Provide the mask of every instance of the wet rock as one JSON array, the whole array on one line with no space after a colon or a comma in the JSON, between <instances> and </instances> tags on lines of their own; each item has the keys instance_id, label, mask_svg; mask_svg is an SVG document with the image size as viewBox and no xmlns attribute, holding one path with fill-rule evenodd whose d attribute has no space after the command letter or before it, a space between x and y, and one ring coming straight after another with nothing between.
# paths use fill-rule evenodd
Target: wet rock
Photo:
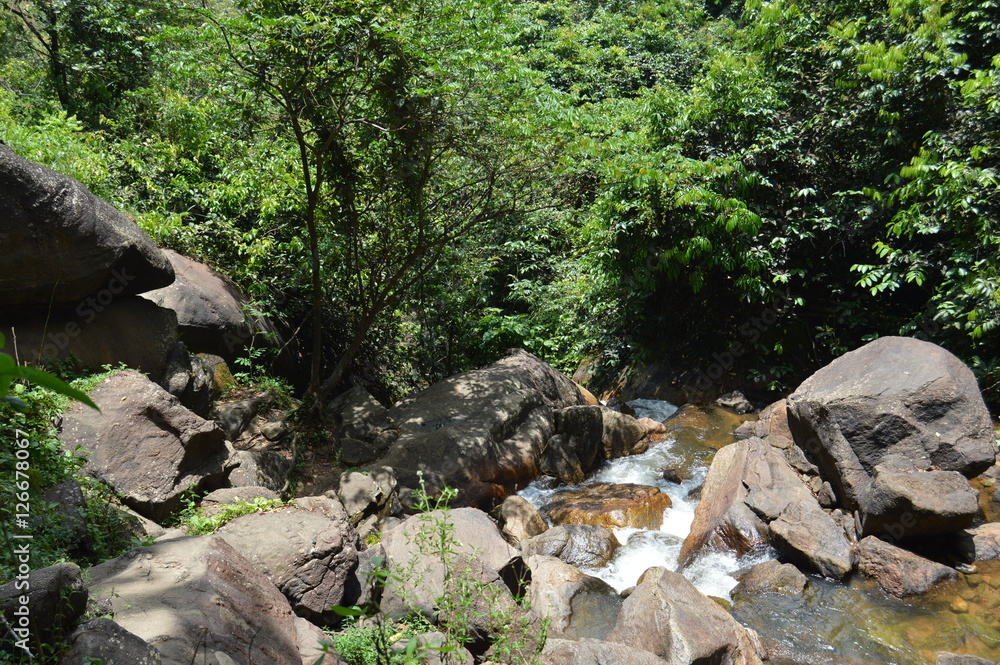
<instances>
[{"instance_id":1,"label":"wet rock","mask_svg":"<svg viewBox=\"0 0 1000 665\"><path fill-rule=\"evenodd\" d=\"M972 529L966 529L958 534L957 545L965 560L969 562L1000 559L1000 522L991 522Z\"/></svg>"},{"instance_id":2,"label":"wet rock","mask_svg":"<svg viewBox=\"0 0 1000 665\"><path fill-rule=\"evenodd\" d=\"M181 494L191 487L213 489L223 482L229 452L223 432L212 421L206 421L182 406L177 399L137 371L129 370L112 375L91 392L91 397L100 408L100 413L77 403L63 418L60 439L67 450L76 450L78 446L90 453L82 470L109 484L132 509L155 521L161 521L179 506Z\"/></svg>"},{"instance_id":3,"label":"wet rock","mask_svg":"<svg viewBox=\"0 0 1000 665\"><path fill-rule=\"evenodd\" d=\"M165 248L164 253L173 268L176 278L169 286L146 292L143 296L160 306L176 312L180 331L188 347L194 351L212 353L234 361L250 343L258 332L273 332L273 327L264 319L250 314L248 298L234 282L203 264Z\"/></svg>"},{"instance_id":4,"label":"wet rock","mask_svg":"<svg viewBox=\"0 0 1000 665\"><path fill-rule=\"evenodd\" d=\"M395 469L401 488L418 488L418 471L422 471L424 480L432 490L446 485L460 489L456 505L473 505L491 508L538 475L540 458L545 445L554 433L552 410L582 403L583 398L573 382L531 354L517 350L491 366L457 375L436 383L417 394L398 403L386 414L399 430L399 436L379 462Z\"/></svg>"},{"instance_id":5,"label":"wet rock","mask_svg":"<svg viewBox=\"0 0 1000 665\"><path fill-rule=\"evenodd\" d=\"M267 663L271 665L301 665L293 614L288 601L260 571L221 538L212 536L178 538L139 548L91 569L91 589L95 594L109 596L114 609L115 622L159 651L164 663L181 665L194 661Z\"/></svg>"},{"instance_id":6,"label":"wet rock","mask_svg":"<svg viewBox=\"0 0 1000 665\"><path fill-rule=\"evenodd\" d=\"M541 658L543 665L665 665L669 662L651 653L620 643L585 638L577 640L547 639Z\"/></svg>"},{"instance_id":7,"label":"wet rock","mask_svg":"<svg viewBox=\"0 0 1000 665\"><path fill-rule=\"evenodd\" d=\"M548 529L548 525L541 513L529 502L519 495L511 495L492 513L500 525L501 532L508 543L516 547L521 541L543 533Z\"/></svg>"},{"instance_id":8,"label":"wet rock","mask_svg":"<svg viewBox=\"0 0 1000 665\"><path fill-rule=\"evenodd\" d=\"M662 470L662 478L667 481L676 484L680 484L684 481L677 469L670 467Z\"/></svg>"},{"instance_id":9,"label":"wet rock","mask_svg":"<svg viewBox=\"0 0 1000 665\"><path fill-rule=\"evenodd\" d=\"M679 560L681 566L687 565L703 547L734 551L740 555L767 544L769 531L766 522L745 502L749 495L744 478L752 475L755 479L750 485L754 486L754 502L760 512L770 515L780 511L788 501L784 491L800 494L808 492L778 453L759 438L752 438L721 448L714 458L701 491L701 496L690 531L684 542Z\"/></svg>"},{"instance_id":10,"label":"wet rock","mask_svg":"<svg viewBox=\"0 0 1000 665\"><path fill-rule=\"evenodd\" d=\"M174 280L174 273L168 260L143 230L130 218L93 194L77 181L21 157L6 145L0 143L0 209L4 210L0 225L5 250L0 258L0 308L36 304L44 306L76 303L105 289L111 297L135 294L168 285Z\"/></svg>"},{"instance_id":11,"label":"wet rock","mask_svg":"<svg viewBox=\"0 0 1000 665\"><path fill-rule=\"evenodd\" d=\"M900 494L902 479L895 477L883 478L880 488L878 466L888 459L907 459L918 471L931 473L925 485L937 484L941 472L956 472L969 479L987 469L995 460L992 426L974 375L957 357L936 345L914 339L886 336L841 357L806 380L788 399L791 427L797 443L818 463L848 509L861 511L865 535L881 534L889 525L901 523L907 510L906 501L890 501L883 498L886 491L895 496ZM934 519L934 512L923 513L909 529L909 535L943 533L959 529L951 519Z\"/></svg>"},{"instance_id":12,"label":"wet rock","mask_svg":"<svg viewBox=\"0 0 1000 665\"><path fill-rule=\"evenodd\" d=\"M664 422L667 432L673 434L682 445L697 444L719 449L736 441L735 431L743 422L745 418L726 409L716 406L700 406L688 404L679 409L673 416Z\"/></svg>"},{"instance_id":13,"label":"wet rock","mask_svg":"<svg viewBox=\"0 0 1000 665\"><path fill-rule=\"evenodd\" d=\"M778 593L793 596L803 593L808 583L808 578L793 565L789 564L782 564L772 559L756 565L739 577L739 584L730 592L734 599L743 598L752 601L754 596L764 593Z\"/></svg>"},{"instance_id":14,"label":"wet rock","mask_svg":"<svg viewBox=\"0 0 1000 665\"><path fill-rule=\"evenodd\" d=\"M757 665L761 662L758 652L760 644L756 634L737 623L727 612L701 593L683 576L655 566L644 573L635 589L623 603L616 624L606 640L624 644L650 652L672 663L728 663L743 665Z\"/></svg>"},{"instance_id":15,"label":"wet rock","mask_svg":"<svg viewBox=\"0 0 1000 665\"><path fill-rule=\"evenodd\" d=\"M957 579L958 575L954 569L929 560L885 542L873 536L868 536L859 541L857 550L859 571L865 575L874 579L884 591L896 597L903 598L924 594L939 582Z\"/></svg>"},{"instance_id":16,"label":"wet rock","mask_svg":"<svg viewBox=\"0 0 1000 665\"><path fill-rule=\"evenodd\" d=\"M346 513L336 500L325 498L329 508L323 512L299 508L287 507L276 511L251 514L236 518L214 532L253 564L287 597L295 613L311 620L331 622L338 617L330 608L341 604L349 571L357 564L358 533L350 526Z\"/></svg>"},{"instance_id":17,"label":"wet rock","mask_svg":"<svg viewBox=\"0 0 1000 665\"><path fill-rule=\"evenodd\" d=\"M754 411L754 407L740 391L733 391L721 396L715 400L715 405L726 408L738 414L746 414Z\"/></svg>"},{"instance_id":18,"label":"wet rock","mask_svg":"<svg viewBox=\"0 0 1000 665\"><path fill-rule=\"evenodd\" d=\"M853 554L851 545L841 527L822 509L810 495L809 500L799 501L788 506L775 521L770 523L774 546L793 562L830 578L843 579L853 568Z\"/></svg>"},{"instance_id":19,"label":"wet rock","mask_svg":"<svg viewBox=\"0 0 1000 665\"><path fill-rule=\"evenodd\" d=\"M635 484L617 484L593 483L557 492L542 510L554 524L591 524L614 528L632 527L637 528L657 529L662 525L664 511L671 506L670 497L655 487Z\"/></svg>"},{"instance_id":20,"label":"wet rock","mask_svg":"<svg viewBox=\"0 0 1000 665\"><path fill-rule=\"evenodd\" d=\"M522 544L522 557L527 558L533 555L552 556L578 568L597 567L605 565L612 557L615 551L620 545L613 532L603 526L568 524L554 527L530 539Z\"/></svg>"},{"instance_id":21,"label":"wet rock","mask_svg":"<svg viewBox=\"0 0 1000 665\"><path fill-rule=\"evenodd\" d=\"M265 487L275 492L282 492L286 487L287 480L291 470L291 463L280 453L270 450L242 450L234 452L229 461L229 465L233 467L228 476L229 483L235 487Z\"/></svg>"},{"instance_id":22,"label":"wet rock","mask_svg":"<svg viewBox=\"0 0 1000 665\"><path fill-rule=\"evenodd\" d=\"M972 655L962 654L957 654L946 652L938 652L935 661L935 665L994 665L994 661Z\"/></svg>"},{"instance_id":23,"label":"wet rock","mask_svg":"<svg viewBox=\"0 0 1000 665\"><path fill-rule=\"evenodd\" d=\"M104 618L96 618L80 625L69 638L70 650L59 662L60 665L88 665L96 660L107 665L161 665L162 658L159 652L142 639L126 630L110 619Z\"/></svg>"},{"instance_id":24,"label":"wet rock","mask_svg":"<svg viewBox=\"0 0 1000 665\"><path fill-rule=\"evenodd\" d=\"M665 425L661 422L648 417L643 417L636 420L644 429L647 436L657 434L661 434L666 433L667 430Z\"/></svg>"},{"instance_id":25,"label":"wet rock","mask_svg":"<svg viewBox=\"0 0 1000 665\"><path fill-rule=\"evenodd\" d=\"M60 563L28 572L25 579L14 579L0 587L0 612L16 636L34 648L36 639L45 642L58 641L76 622L86 610L88 596L79 567L72 563ZM30 548L23 550L24 542L16 541L12 555L22 559L26 551L30 555ZM26 594L28 601L26 605L20 601ZM6 642L8 634L1 639ZM29 615L23 614L26 607Z\"/></svg>"},{"instance_id":26,"label":"wet rock","mask_svg":"<svg viewBox=\"0 0 1000 665\"><path fill-rule=\"evenodd\" d=\"M584 638L605 639L614 627L623 601L611 586L602 580L585 574L573 566L553 557L535 555L528 558L527 563L531 571L532 581L530 595L531 605L534 611L543 617L548 617L550 636L554 638L579 639Z\"/></svg>"}]
</instances>

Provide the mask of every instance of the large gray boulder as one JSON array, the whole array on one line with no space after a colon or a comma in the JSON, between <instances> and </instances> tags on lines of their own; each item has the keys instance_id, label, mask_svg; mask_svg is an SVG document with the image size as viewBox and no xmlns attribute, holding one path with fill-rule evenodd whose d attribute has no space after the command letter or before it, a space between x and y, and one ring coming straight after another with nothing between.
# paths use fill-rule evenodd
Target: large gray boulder
<instances>
[{"instance_id":1,"label":"large gray boulder","mask_svg":"<svg viewBox=\"0 0 1000 665\"><path fill-rule=\"evenodd\" d=\"M584 573L573 566L554 557L535 554L526 560L532 575L530 598L532 610L549 621L549 635L554 638L577 639L586 638L605 639L614 627L623 601L614 589L604 581Z\"/></svg>"},{"instance_id":2,"label":"large gray boulder","mask_svg":"<svg viewBox=\"0 0 1000 665\"><path fill-rule=\"evenodd\" d=\"M419 486L419 471L431 489L446 485L459 489L457 505L472 505L489 509L537 476L543 448L554 432L552 409L583 403L584 398L574 383L532 354L518 349L493 365L450 377L397 404L385 414L399 431L398 437L378 464L394 468L401 487L413 489Z\"/></svg>"},{"instance_id":3,"label":"large gray boulder","mask_svg":"<svg viewBox=\"0 0 1000 665\"><path fill-rule=\"evenodd\" d=\"M0 211L0 243L4 248L0 263L0 308L27 305L74 304L105 289L113 296L135 294L165 286L173 282L174 274L169 261L134 221L91 193L79 182L19 156L9 147L0 142Z\"/></svg>"},{"instance_id":4,"label":"large gray boulder","mask_svg":"<svg viewBox=\"0 0 1000 665\"><path fill-rule=\"evenodd\" d=\"M235 663L267 663L271 665L301 665L294 615L288 601L268 578L224 540L214 535L176 538L140 548L91 569L91 593L109 598L117 624L161 652L163 665L189 665L193 662L220 665Z\"/></svg>"},{"instance_id":5,"label":"large gray boulder","mask_svg":"<svg viewBox=\"0 0 1000 665\"><path fill-rule=\"evenodd\" d=\"M324 497L313 497L327 504L324 511L287 507L277 511L249 514L233 520L217 530L216 534L257 567L287 597L297 615L315 621L332 622L337 616L330 607L342 604L349 572L357 565L357 533L349 523L347 514L337 500Z\"/></svg>"},{"instance_id":6,"label":"large gray boulder","mask_svg":"<svg viewBox=\"0 0 1000 665\"><path fill-rule=\"evenodd\" d=\"M137 512L155 521L161 521L179 506L181 495L189 488L215 489L223 483L229 451L222 432L213 422L205 420L182 406L177 399L137 371L127 370L111 376L91 391L91 397L101 410L97 411L77 404L63 418L59 439L68 451L81 449L89 452L83 471L107 483Z\"/></svg>"},{"instance_id":7,"label":"large gray boulder","mask_svg":"<svg viewBox=\"0 0 1000 665\"><path fill-rule=\"evenodd\" d=\"M683 576L655 566L644 573L635 589L623 603L615 627L607 637L608 641L618 642L653 653L673 665L692 665L696 663L715 663L721 665L760 665L760 643L756 633L742 626L717 604L702 594Z\"/></svg>"},{"instance_id":8,"label":"large gray boulder","mask_svg":"<svg viewBox=\"0 0 1000 665\"><path fill-rule=\"evenodd\" d=\"M176 311L179 329L185 343L193 353L209 353L218 355L231 361L240 355L258 332L273 332L273 327L265 320L250 313L248 299L235 283L206 265L165 248L163 252L177 277L169 286L146 292L142 296L162 307Z\"/></svg>"},{"instance_id":9,"label":"large gray boulder","mask_svg":"<svg viewBox=\"0 0 1000 665\"><path fill-rule=\"evenodd\" d=\"M911 520L903 536L935 534L958 530L969 525L972 516L962 515L939 520L928 514L913 515L907 501L885 496L899 488L896 477L879 484L879 465L891 459L904 459L913 465L911 488L920 487L919 492L934 495L940 476L918 476L939 471L956 472L968 479L986 470L996 460L990 418L972 372L955 356L937 345L911 338L891 337L879 339L841 357L811 376L788 398L789 424L797 444L807 452L833 484L839 497L847 509L860 511L864 535L883 535L892 526Z\"/></svg>"}]
</instances>

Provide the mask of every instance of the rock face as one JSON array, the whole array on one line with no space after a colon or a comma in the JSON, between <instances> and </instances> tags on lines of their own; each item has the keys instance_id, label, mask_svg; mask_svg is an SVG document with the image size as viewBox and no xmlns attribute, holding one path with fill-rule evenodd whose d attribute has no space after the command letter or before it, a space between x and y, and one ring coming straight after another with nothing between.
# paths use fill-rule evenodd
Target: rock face
<instances>
[{"instance_id":1,"label":"rock face","mask_svg":"<svg viewBox=\"0 0 1000 665\"><path fill-rule=\"evenodd\" d=\"M533 555L541 555L555 557L573 566L582 568L603 566L610 560L620 545L613 532L603 526L591 525L564 524L550 529L522 544L522 556L527 558Z\"/></svg>"},{"instance_id":2,"label":"rock face","mask_svg":"<svg viewBox=\"0 0 1000 665\"><path fill-rule=\"evenodd\" d=\"M131 219L91 193L79 182L22 158L7 146L0 143L0 207L4 212L0 222L0 239L5 249L0 270L0 308L29 304L73 304L106 288L112 296L135 294L165 286L173 281L174 273L168 260L147 235Z\"/></svg>"},{"instance_id":3,"label":"rock face","mask_svg":"<svg viewBox=\"0 0 1000 665\"><path fill-rule=\"evenodd\" d=\"M532 574L531 605L534 611L543 617L548 617L550 634L555 638L578 639L584 638L605 639L614 627L623 601L611 586L602 580L585 574L574 567L554 557L536 555L528 558L527 562Z\"/></svg>"},{"instance_id":4,"label":"rock face","mask_svg":"<svg viewBox=\"0 0 1000 665\"><path fill-rule=\"evenodd\" d=\"M491 366L450 377L399 403L385 414L398 428L399 436L378 464L393 467L402 488L418 487L417 470L432 487L451 486L459 489L458 504L492 508L515 489L525 485L538 474L540 457L545 444L553 433L552 409L583 403L583 396L573 382L531 354L518 350Z\"/></svg>"},{"instance_id":5,"label":"rock face","mask_svg":"<svg viewBox=\"0 0 1000 665\"><path fill-rule=\"evenodd\" d=\"M168 365L168 359L178 340L176 315L138 296L123 296L105 299L100 294L89 299L84 299L74 308L54 309L51 313L46 310L20 309L3 315L2 333L7 337L2 351L18 357L22 363L37 363L42 357L64 359L74 356L77 367L98 370L104 365L121 363L147 373L156 379L160 379Z\"/></svg>"},{"instance_id":6,"label":"rock face","mask_svg":"<svg viewBox=\"0 0 1000 665\"><path fill-rule=\"evenodd\" d=\"M588 524L616 528L632 527L650 529L658 529L662 524L664 511L671 506L670 497L655 487L635 484L616 484L594 483L556 493L542 511L556 524Z\"/></svg>"},{"instance_id":7,"label":"rock face","mask_svg":"<svg viewBox=\"0 0 1000 665\"><path fill-rule=\"evenodd\" d=\"M92 391L91 397L102 411L95 411L77 404L64 416L60 439L67 450L72 451L79 447L90 452L83 470L112 486L135 511L155 521L161 521L179 505L181 494L190 487L215 488L222 482L229 453L221 430L213 423L203 419L181 406L177 399L137 371L127 370L111 376Z\"/></svg>"},{"instance_id":8,"label":"rock face","mask_svg":"<svg viewBox=\"0 0 1000 665\"><path fill-rule=\"evenodd\" d=\"M796 442L817 462L847 509L860 511L864 535L886 534L888 527L910 521L903 536L925 535L958 530L969 524L955 515L939 521L926 513L916 514L906 505L915 499L896 500L899 493L937 494L934 489L945 476L921 475L955 471L968 479L987 469L995 460L990 419L973 374L956 356L933 344L910 338L886 337L844 355L811 376L788 399L789 423ZM914 468L905 484L898 477L878 478L893 472L878 467L886 461L891 465L906 459ZM906 491L899 491L900 483L907 485Z\"/></svg>"},{"instance_id":9,"label":"rock face","mask_svg":"<svg viewBox=\"0 0 1000 665\"><path fill-rule=\"evenodd\" d=\"M169 286L147 292L143 296L161 307L176 311L179 329L187 346L195 353L206 352L233 360L253 338L254 334L268 327L266 322L248 313L249 300L233 282L205 265L165 248L163 252L172 267L176 278Z\"/></svg>"},{"instance_id":10,"label":"rock face","mask_svg":"<svg viewBox=\"0 0 1000 665\"><path fill-rule=\"evenodd\" d=\"M417 611L433 622L466 621L477 635L496 634L501 627L495 625L491 614L496 612L515 613L516 603L500 572L517 558L517 553L504 539L487 515L475 509L467 508L448 511L434 511L410 517L383 534L381 544L385 552L391 576L383 591L380 608L389 618ZM471 606L463 609L463 617L441 615L442 598L454 591L453 582L448 582L456 575L464 576L479 590ZM446 542L442 543L441 535L447 535Z\"/></svg>"},{"instance_id":11,"label":"rock face","mask_svg":"<svg viewBox=\"0 0 1000 665\"><path fill-rule=\"evenodd\" d=\"M957 579L958 575L955 570L894 546L870 535L858 542L858 567L861 573L874 579L888 594L901 598L924 594L938 582Z\"/></svg>"},{"instance_id":12,"label":"rock face","mask_svg":"<svg viewBox=\"0 0 1000 665\"><path fill-rule=\"evenodd\" d=\"M762 663L758 654L759 640L753 632L741 626L723 609L702 594L684 577L661 568L654 567L644 573L632 594L624 601L615 627L606 639L650 652L672 664L717 663L721 665L756 665Z\"/></svg>"},{"instance_id":13,"label":"rock face","mask_svg":"<svg viewBox=\"0 0 1000 665\"><path fill-rule=\"evenodd\" d=\"M233 520L216 531L216 535L223 539L267 576L288 599L296 614L315 621L332 621L337 616L329 608L341 604L349 571L357 564L357 534L348 522L347 515L337 501L323 497L330 505L326 515L319 512L288 507L277 511L245 515ZM341 519L333 519L327 515L338 514Z\"/></svg>"},{"instance_id":14,"label":"rock face","mask_svg":"<svg viewBox=\"0 0 1000 665\"><path fill-rule=\"evenodd\" d=\"M164 665L189 665L193 662L227 665L231 663L267 663L277 665L301 665L293 613L287 600L262 573L220 537L181 537L140 548L91 569L91 591L109 597L117 624L159 650Z\"/></svg>"}]
</instances>

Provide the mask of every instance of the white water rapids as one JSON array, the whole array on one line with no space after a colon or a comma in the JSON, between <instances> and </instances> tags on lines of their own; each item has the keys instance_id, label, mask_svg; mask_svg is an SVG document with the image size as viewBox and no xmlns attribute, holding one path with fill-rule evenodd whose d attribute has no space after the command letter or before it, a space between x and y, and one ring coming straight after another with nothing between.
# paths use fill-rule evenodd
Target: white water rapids
<instances>
[{"instance_id":1,"label":"white water rapids","mask_svg":"<svg viewBox=\"0 0 1000 665\"><path fill-rule=\"evenodd\" d=\"M614 533L622 545L606 567L582 570L607 582L619 592L636 584L639 577L651 566L661 566L676 572L682 543L690 530L698 500L688 498L688 494L702 484L708 471L708 465L689 466L690 462L672 450L675 439L669 438L652 446L644 453L607 462L588 478L586 482L631 483L654 486L670 496L673 505L665 511L660 530L616 529ZM688 566L680 572L704 594L728 599L730 590L737 584L731 573L756 562L738 558L732 553L703 552ZM668 402L655 400L633 400L627 404L635 410L637 418L648 417L662 422L678 410ZM519 493L537 508L544 506L555 493L564 488L545 489L536 481ZM662 469L672 466L681 472L684 481L679 485L663 479Z\"/></svg>"}]
</instances>

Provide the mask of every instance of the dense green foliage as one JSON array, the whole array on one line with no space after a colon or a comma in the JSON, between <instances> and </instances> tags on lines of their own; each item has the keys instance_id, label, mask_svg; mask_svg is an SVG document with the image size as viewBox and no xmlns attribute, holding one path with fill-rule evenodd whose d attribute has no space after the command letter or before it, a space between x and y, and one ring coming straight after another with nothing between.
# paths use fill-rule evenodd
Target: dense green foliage
<instances>
[{"instance_id":1,"label":"dense green foliage","mask_svg":"<svg viewBox=\"0 0 1000 665\"><path fill-rule=\"evenodd\" d=\"M388 5L360 0L222 0L172 3L5 0L0 51L0 136L24 155L68 173L134 215L157 241L212 263L244 284L264 310L296 334L306 376L333 389L345 372L375 371L389 394L490 359L507 346L522 345L567 370L589 357L609 367L645 355L682 357L719 385L787 389L816 366L878 334L913 334L941 343L973 365L992 400L1000 394L997 147L1000 143L1000 4L994 0L947 0L712 2L620 0L449 3L421 0Z\"/></svg>"}]
</instances>

